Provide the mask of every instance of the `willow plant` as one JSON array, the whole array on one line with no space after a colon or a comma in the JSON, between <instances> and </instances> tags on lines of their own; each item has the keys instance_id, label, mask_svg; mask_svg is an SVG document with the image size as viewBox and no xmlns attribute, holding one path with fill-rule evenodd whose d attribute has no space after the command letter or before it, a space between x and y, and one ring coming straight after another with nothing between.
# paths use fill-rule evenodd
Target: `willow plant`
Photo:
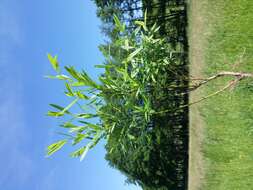
<instances>
[{"instance_id":1,"label":"willow plant","mask_svg":"<svg viewBox=\"0 0 253 190\"><path fill-rule=\"evenodd\" d=\"M116 139L116 143L120 143L121 137L126 136L132 141L136 138L135 134L130 134L130 129L139 128L145 128L151 121L151 117L156 114L162 114L164 110L160 107L154 106L154 102L159 100L159 98L155 99L151 96L151 92L157 88L156 94L159 96L159 88L169 88L164 77L167 73L165 68L169 68L171 63L176 61L174 54L165 39L156 38L159 28L155 25L150 28L147 27L146 20L142 21L136 21L136 28L132 34L128 34L125 29L125 25L120 22L118 18L114 16L115 26L118 33L119 37L113 44L117 47L117 57L111 55L110 49L102 49L105 59L104 63L95 67L104 68L104 73L99 78L99 82L95 82L85 71L78 71L73 67L64 67L64 72L61 70L56 56L48 54L48 58L53 68L56 72L56 76L48 76L49 78L58 79L64 81L66 89L65 95L73 100L65 107L53 104L49 104L55 111L49 111L47 115L58 118L62 118L63 122L60 127L66 129L65 138L50 145L47 150L47 155L50 156L68 143L79 148L70 154L73 157L78 157L82 160L85 156L88 150L92 148L102 139L109 141ZM79 107L79 113L72 113L73 106ZM114 138L111 138L113 133Z\"/></svg>"},{"instance_id":2,"label":"willow plant","mask_svg":"<svg viewBox=\"0 0 253 190\"><path fill-rule=\"evenodd\" d=\"M60 149L68 142L75 147L79 147L71 154L72 157L78 157L82 160L88 151L94 147L101 139L105 139L112 145L120 144L122 139L128 139L133 142L139 135L137 131L150 130L148 129L152 124L152 118L162 115L169 112L173 115L176 109L181 108L172 101L171 105L162 105L165 99L170 99L179 96L177 89L184 88L178 81L189 80L178 68L179 63L178 54L164 38L157 37L159 29L155 24L149 28L145 17L144 21L136 21L136 29L130 34L125 30L126 26L120 22L118 18L114 16L115 25L118 37L113 43L114 48L116 52L112 56L111 48L100 48L105 58L104 63L95 67L104 68L104 72L99 78L99 82L94 81L85 71L78 71L73 67L64 67L64 71L61 70L56 56L48 54L48 58L57 75L47 77L64 81L66 90L65 95L73 100L65 107L54 104L49 104L55 111L49 111L48 116L59 118L64 122L59 126L68 132L63 134L64 139L58 141L48 146L47 155L51 155ZM237 79L228 84L230 86L242 79L253 76L253 74L228 72L222 72L189 86L189 91L196 89L210 81L223 76L232 76ZM73 114L71 110L73 106L79 107L79 112ZM211 96L218 94L229 87L225 88L210 95ZM110 153L115 148L111 146ZM210 96L199 99L201 101Z\"/></svg>"}]
</instances>

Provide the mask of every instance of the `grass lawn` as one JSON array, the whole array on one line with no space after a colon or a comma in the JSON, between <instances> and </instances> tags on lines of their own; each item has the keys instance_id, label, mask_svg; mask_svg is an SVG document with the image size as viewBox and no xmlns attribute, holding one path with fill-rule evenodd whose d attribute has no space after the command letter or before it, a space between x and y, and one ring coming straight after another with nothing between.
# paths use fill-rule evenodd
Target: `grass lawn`
<instances>
[{"instance_id":1,"label":"grass lawn","mask_svg":"<svg viewBox=\"0 0 253 190\"><path fill-rule=\"evenodd\" d=\"M189 189L192 190L202 189L207 190L249 190L253 189L253 79L248 79L240 83L237 87L230 91L229 90L217 96L211 98L198 105L191 106L190 121L190 164L189 175L190 173ZM241 71L253 73L253 0L193 0L190 2L189 15L189 38L191 69L191 74L195 76L209 76L220 71ZM218 90L225 85L229 78L223 78L209 84L198 91L191 95L191 100L195 100L203 96Z\"/></svg>"}]
</instances>

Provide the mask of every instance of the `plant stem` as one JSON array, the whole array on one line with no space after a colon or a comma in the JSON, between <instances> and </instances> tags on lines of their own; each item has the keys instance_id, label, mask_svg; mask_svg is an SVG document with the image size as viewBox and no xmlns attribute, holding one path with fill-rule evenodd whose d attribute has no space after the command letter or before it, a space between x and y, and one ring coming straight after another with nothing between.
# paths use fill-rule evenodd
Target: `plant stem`
<instances>
[{"instance_id":1,"label":"plant stem","mask_svg":"<svg viewBox=\"0 0 253 190\"><path fill-rule=\"evenodd\" d=\"M192 86L190 90L191 91L198 89L198 88L207 83L220 77L229 76L235 77L235 79L231 80L228 84L219 90L194 102L189 103L187 106L191 106L192 105L200 102L213 96L217 95L222 92L231 87L236 85L240 80L247 78L253 78L253 74L252 73L234 72L226 71L224 71L217 74L202 80L202 81Z\"/></svg>"},{"instance_id":2,"label":"plant stem","mask_svg":"<svg viewBox=\"0 0 253 190\"><path fill-rule=\"evenodd\" d=\"M245 78L253 77L253 74L251 73L234 72L232 72L228 71L225 71L221 72L208 78L204 79L200 82L195 84L195 85L192 86L190 90L195 90L201 86L211 81L220 77L227 76L231 76L242 79Z\"/></svg>"}]
</instances>

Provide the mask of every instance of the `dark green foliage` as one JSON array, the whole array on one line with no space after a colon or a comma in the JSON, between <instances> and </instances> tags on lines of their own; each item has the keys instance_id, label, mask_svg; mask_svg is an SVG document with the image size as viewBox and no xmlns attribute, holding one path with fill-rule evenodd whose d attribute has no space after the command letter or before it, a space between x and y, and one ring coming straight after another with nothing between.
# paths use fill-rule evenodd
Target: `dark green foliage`
<instances>
[{"instance_id":1,"label":"dark green foliage","mask_svg":"<svg viewBox=\"0 0 253 190\"><path fill-rule=\"evenodd\" d=\"M173 153L173 149L172 147L173 143L172 130L168 127L162 128L157 122L155 126L151 127L141 132L138 136L130 137L126 136L125 138L121 139L121 144L117 144L112 151L107 154L106 159L109 160L110 165L115 167L127 175L129 182L136 183L140 184L142 186L146 186L156 188L166 187L169 188L175 187L176 180L177 178L175 169L177 168L176 163L172 157ZM108 149L112 146L109 141L106 147Z\"/></svg>"},{"instance_id":2,"label":"dark green foliage","mask_svg":"<svg viewBox=\"0 0 253 190\"><path fill-rule=\"evenodd\" d=\"M141 0L92 0L96 3L97 7L97 12L98 18L99 16L102 21L102 25L101 27L103 32L111 39L115 38L117 33L116 30L115 32L113 15L117 15L120 21L125 23L127 27L132 28L130 27L134 27L134 23L133 20L137 17L136 14L140 15L142 10L141 4Z\"/></svg>"},{"instance_id":3,"label":"dark green foliage","mask_svg":"<svg viewBox=\"0 0 253 190\"><path fill-rule=\"evenodd\" d=\"M118 94L114 93L107 94L107 101L114 105L118 109L106 111L114 113L114 116L121 119L115 126L113 133L111 134L106 146L107 152L106 158L109 162L111 166L115 167L121 171L127 176L129 182L152 188L174 189L179 187L183 188L183 169L184 165L183 161L185 136L181 136L188 130L183 128L182 123L182 115L184 111L178 107L183 104L183 96L182 87L180 82L184 77L177 69L182 64L178 57L178 52L173 51L172 47L167 43L165 39L153 39L154 33L149 34L144 31L147 36L141 35L139 40L133 44L128 45L134 49L132 51L138 53L131 53L131 58L128 67L128 75L127 82L119 82L123 79L121 76L117 78L115 84L122 88L121 92L125 91L125 93ZM107 70L111 73L105 76L113 76L113 70Z\"/></svg>"},{"instance_id":4,"label":"dark green foliage","mask_svg":"<svg viewBox=\"0 0 253 190\"><path fill-rule=\"evenodd\" d=\"M180 106L188 103L188 95L186 94L188 83L187 55L186 22L185 2L173 0L165 1L143 1L139 2L143 10L147 10L147 26L151 26L155 23L159 24L160 28L159 32L155 34L157 37L164 36L164 43L156 49L154 44L150 44L150 47L146 47L148 54L144 55L149 61L147 65L152 65L152 63L159 63L159 61L170 56L170 53L173 49L173 61L168 64L171 66L165 66L163 71L159 71L158 75L152 70L150 72L159 77L150 83L141 81L147 84L145 88L148 93L146 94L150 99L152 109L158 112L158 110L170 110L159 115L151 116L152 123L145 123L139 120L134 124L140 127L133 131L129 130L125 132L126 136L122 136L120 145L116 143L119 139L116 139L120 132L115 132L115 141L109 141L106 147L108 153L106 157L110 164L120 170L128 176L129 182L140 184L143 188L166 189L185 189L186 185L187 168L188 128L188 107L179 109ZM114 58L118 59L119 55L118 49L116 41L118 35L114 32L111 36L111 41L110 48ZM124 113L124 123L127 129L132 125L131 120L133 116L128 111ZM129 20L124 19L125 13L117 12L120 19L129 24ZM155 137L160 135L162 134L162 144L156 144ZM158 48L163 48L170 49L170 52L163 52ZM132 32L134 27L127 26L126 30ZM112 150L112 145L118 145ZM158 171L159 176L153 171ZM108 49L108 45L103 47ZM138 18L142 19L142 16Z\"/></svg>"}]
</instances>

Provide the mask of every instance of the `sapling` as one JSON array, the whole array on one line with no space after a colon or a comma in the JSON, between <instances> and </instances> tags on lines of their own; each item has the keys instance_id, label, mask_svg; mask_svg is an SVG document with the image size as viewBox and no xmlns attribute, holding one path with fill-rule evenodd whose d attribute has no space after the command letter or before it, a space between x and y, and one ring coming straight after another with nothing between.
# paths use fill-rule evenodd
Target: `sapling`
<instances>
[{"instance_id":1,"label":"sapling","mask_svg":"<svg viewBox=\"0 0 253 190\"><path fill-rule=\"evenodd\" d=\"M98 65L99 68L104 68L104 73L99 78L99 82L95 81L84 71L78 71L72 67L65 67L66 75L60 68L57 57L48 54L48 58L53 68L56 72L56 76L47 76L50 78L64 81L66 90L65 95L73 100L65 107L54 104L49 104L55 111L49 111L47 115L58 118L67 118L59 127L67 130L67 133L61 133L65 137L49 146L47 150L47 155L50 156L64 146L68 142L73 146L78 146L80 147L71 154L72 157L80 157L81 161L90 149L92 149L101 139L105 139L107 143L110 142L111 147L109 152L114 152L116 145L121 145L121 140L126 138L130 141L135 141L143 131L151 130L154 126L152 119L168 113L176 114L175 109L177 109L197 103L222 92L245 78L252 78L253 74L249 73L224 71L207 78L198 80L198 82L190 77L182 75L178 69L178 52L171 47L164 38L159 38L157 34L160 28L155 25L150 28L147 26L146 19L136 22L137 27L131 35L125 31L125 25L120 22L118 18L114 16L115 25L118 32L118 38L114 42L114 54L112 56L109 45L109 50L101 49L105 59L105 64ZM212 81L219 78L228 76L233 77L223 88L195 102L183 105L162 105L161 103L169 96L175 96L180 97L180 94L172 94L179 89L186 89L179 81L183 81L187 80L191 83L188 87L189 92L194 91ZM71 111L73 106L79 107L80 112L74 113ZM124 147L122 143L122 151Z\"/></svg>"}]
</instances>

